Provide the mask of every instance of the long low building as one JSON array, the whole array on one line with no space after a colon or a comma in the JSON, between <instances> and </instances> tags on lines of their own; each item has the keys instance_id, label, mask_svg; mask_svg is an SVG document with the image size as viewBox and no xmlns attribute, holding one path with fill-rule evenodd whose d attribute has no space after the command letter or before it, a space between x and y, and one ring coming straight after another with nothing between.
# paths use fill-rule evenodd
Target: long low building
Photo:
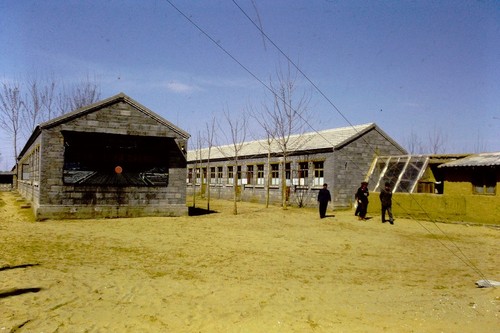
<instances>
[{"instance_id":1,"label":"long low building","mask_svg":"<svg viewBox=\"0 0 500 333\"><path fill-rule=\"evenodd\" d=\"M284 195L287 204L301 206L315 205L318 191L326 182L333 196L333 205L338 208L351 207L354 194L361 181L365 180L375 155L396 155L407 154L406 150L391 138L374 123L360 125L300 134L291 136L288 143L288 149L286 154L275 141L270 144L265 140L243 142L236 153L233 145L219 146L188 151L187 164L187 192L189 196L196 193L217 198L230 199L236 194L238 200L264 203L267 197L274 203L281 203ZM283 181L287 185L284 192L282 187Z\"/></svg>"}]
</instances>

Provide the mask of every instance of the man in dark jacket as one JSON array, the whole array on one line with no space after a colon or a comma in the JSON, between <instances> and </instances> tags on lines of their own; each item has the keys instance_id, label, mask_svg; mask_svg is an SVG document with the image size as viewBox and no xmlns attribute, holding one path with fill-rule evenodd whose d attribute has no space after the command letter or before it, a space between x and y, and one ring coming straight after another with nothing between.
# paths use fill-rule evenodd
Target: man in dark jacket
<instances>
[{"instance_id":1,"label":"man in dark jacket","mask_svg":"<svg viewBox=\"0 0 500 333\"><path fill-rule=\"evenodd\" d=\"M382 213L382 223L386 222L385 216L386 212L387 211L389 218L390 225L394 223L394 221L392 213L392 190L389 182L385 182L385 188L381 190L379 197L380 197Z\"/></svg>"},{"instance_id":2,"label":"man in dark jacket","mask_svg":"<svg viewBox=\"0 0 500 333\"><path fill-rule=\"evenodd\" d=\"M322 218L326 217L326 212L328 204L331 200L331 195L328 189L327 188L327 183L323 184L323 188L319 190L318 197L317 199L319 203L319 210L320 218Z\"/></svg>"},{"instance_id":3,"label":"man in dark jacket","mask_svg":"<svg viewBox=\"0 0 500 333\"><path fill-rule=\"evenodd\" d=\"M358 218L360 220L366 220L367 209L369 201L368 198L369 195L368 184L367 182L363 181L357 191L355 195L355 198L357 202L357 206L355 214Z\"/></svg>"}]
</instances>

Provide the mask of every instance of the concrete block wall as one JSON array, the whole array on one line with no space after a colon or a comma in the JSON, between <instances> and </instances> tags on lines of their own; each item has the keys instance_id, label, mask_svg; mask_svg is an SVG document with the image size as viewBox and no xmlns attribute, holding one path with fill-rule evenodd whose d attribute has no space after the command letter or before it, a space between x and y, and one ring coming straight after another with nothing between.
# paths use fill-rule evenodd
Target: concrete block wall
<instances>
[{"instance_id":1,"label":"concrete block wall","mask_svg":"<svg viewBox=\"0 0 500 333\"><path fill-rule=\"evenodd\" d=\"M119 102L63 123L51 128L42 129L40 136L41 148L39 197L32 199L36 218L40 220L48 218L87 218L110 217L147 216L174 216L187 214L185 176L186 172L185 163L181 153L173 154L172 166L169 170L169 184L165 187L149 187L83 186L67 185L63 183L64 151L64 138L61 131L70 131L89 132L126 135L171 137L178 141L186 140L163 124L136 109L128 103ZM21 184L19 188L21 195L28 197L30 190L27 184Z\"/></svg>"},{"instance_id":2,"label":"concrete block wall","mask_svg":"<svg viewBox=\"0 0 500 333\"><path fill-rule=\"evenodd\" d=\"M290 197L289 204L296 206L300 200L305 206L316 206L317 192L322 186L313 186L313 161L324 161L324 179L332 195L332 203L335 208L346 208L351 207L355 193L360 184L365 178L376 154L393 155L398 155L406 153L374 128L362 136L345 145L336 151L328 150L313 152L290 156L288 160L292 163L292 169L296 169L298 162L309 161L309 186L296 188L293 184L290 188ZM242 185L239 190L240 200L264 203L266 192L263 185L257 186ZM232 199L234 190L232 185L224 184L211 186L211 196L215 198ZM265 174L267 174L267 157L247 159L241 158L239 163L242 167L242 174L246 173L246 165L264 164ZM273 185L270 189L270 201L277 204L281 204L281 188ZM203 192L206 196L207 186L193 188L192 184L188 184L188 195L193 195L193 191ZM211 166L223 166L226 173L226 166L235 164L230 161L211 162ZM272 158L271 163L277 163L280 158ZM194 168L194 162L188 166Z\"/></svg>"}]
</instances>

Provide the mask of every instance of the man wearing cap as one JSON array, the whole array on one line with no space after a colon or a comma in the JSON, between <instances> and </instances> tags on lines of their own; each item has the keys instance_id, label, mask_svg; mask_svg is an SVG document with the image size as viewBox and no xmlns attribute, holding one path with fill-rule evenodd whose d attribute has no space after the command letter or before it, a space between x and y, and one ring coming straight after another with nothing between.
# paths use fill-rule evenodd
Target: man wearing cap
<instances>
[{"instance_id":1,"label":"man wearing cap","mask_svg":"<svg viewBox=\"0 0 500 333\"><path fill-rule=\"evenodd\" d=\"M389 218L390 225L391 223L392 225L394 221L392 213L392 190L389 182L385 182L385 188L381 190L380 195L379 195L381 203L382 223L386 222L385 216L387 211Z\"/></svg>"}]
</instances>

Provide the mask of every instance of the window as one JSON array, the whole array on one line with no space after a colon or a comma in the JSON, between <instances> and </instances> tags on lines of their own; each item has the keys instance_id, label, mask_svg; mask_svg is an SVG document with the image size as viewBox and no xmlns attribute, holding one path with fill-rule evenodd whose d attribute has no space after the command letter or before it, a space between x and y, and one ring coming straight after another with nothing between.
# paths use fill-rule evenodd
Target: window
<instances>
[{"instance_id":1,"label":"window","mask_svg":"<svg viewBox=\"0 0 500 333\"><path fill-rule=\"evenodd\" d=\"M279 164L277 163L273 164L271 164L271 185L278 185L280 184L279 173Z\"/></svg>"},{"instance_id":2,"label":"window","mask_svg":"<svg viewBox=\"0 0 500 333\"><path fill-rule=\"evenodd\" d=\"M26 163L24 163L22 164L21 173L21 179L24 180L30 180L30 165Z\"/></svg>"},{"instance_id":3,"label":"window","mask_svg":"<svg viewBox=\"0 0 500 333\"><path fill-rule=\"evenodd\" d=\"M247 184L252 185L254 184L254 166L252 165L248 165L247 168Z\"/></svg>"},{"instance_id":4,"label":"window","mask_svg":"<svg viewBox=\"0 0 500 333\"><path fill-rule=\"evenodd\" d=\"M483 172L479 172L473 175L472 183L473 187L473 194L491 195L495 195L496 191L496 182L495 173L491 171L487 171L481 170Z\"/></svg>"},{"instance_id":5,"label":"window","mask_svg":"<svg viewBox=\"0 0 500 333\"><path fill-rule=\"evenodd\" d=\"M302 186L307 185L308 173L308 162L299 162L299 166L298 173L299 183L298 185Z\"/></svg>"},{"instance_id":6,"label":"window","mask_svg":"<svg viewBox=\"0 0 500 333\"><path fill-rule=\"evenodd\" d=\"M286 163L285 168L285 174L286 182L289 186L291 183L291 165L290 163Z\"/></svg>"},{"instance_id":7,"label":"window","mask_svg":"<svg viewBox=\"0 0 500 333\"><path fill-rule=\"evenodd\" d=\"M222 184L223 178L223 168L224 167L220 166L218 167L217 168L217 184Z\"/></svg>"},{"instance_id":8,"label":"window","mask_svg":"<svg viewBox=\"0 0 500 333\"><path fill-rule=\"evenodd\" d=\"M187 183L192 183L193 181L193 170L192 168L188 168L187 181Z\"/></svg>"},{"instance_id":9,"label":"window","mask_svg":"<svg viewBox=\"0 0 500 333\"><path fill-rule=\"evenodd\" d=\"M196 171L196 184L201 184L201 172L200 168L197 168Z\"/></svg>"},{"instance_id":10,"label":"window","mask_svg":"<svg viewBox=\"0 0 500 333\"><path fill-rule=\"evenodd\" d=\"M210 167L210 184L215 184L216 182L216 168L214 167Z\"/></svg>"},{"instance_id":11,"label":"window","mask_svg":"<svg viewBox=\"0 0 500 333\"><path fill-rule=\"evenodd\" d=\"M234 177L233 166L228 166L227 169L227 184L228 184L232 185L234 182Z\"/></svg>"},{"instance_id":12,"label":"window","mask_svg":"<svg viewBox=\"0 0 500 333\"><path fill-rule=\"evenodd\" d=\"M202 169L202 183L205 184L207 183L207 169L208 168L204 167Z\"/></svg>"},{"instance_id":13,"label":"window","mask_svg":"<svg viewBox=\"0 0 500 333\"><path fill-rule=\"evenodd\" d=\"M322 161L317 161L313 163L314 167L314 173L313 186L319 186L323 185L324 181L324 162Z\"/></svg>"},{"instance_id":14,"label":"window","mask_svg":"<svg viewBox=\"0 0 500 333\"><path fill-rule=\"evenodd\" d=\"M263 185L265 184L264 177L264 165L262 164L258 165L257 166L257 184L259 185Z\"/></svg>"},{"instance_id":15,"label":"window","mask_svg":"<svg viewBox=\"0 0 500 333\"><path fill-rule=\"evenodd\" d=\"M237 177L236 180L238 185L241 184L242 174L242 168L241 166L237 166L236 177Z\"/></svg>"}]
</instances>

